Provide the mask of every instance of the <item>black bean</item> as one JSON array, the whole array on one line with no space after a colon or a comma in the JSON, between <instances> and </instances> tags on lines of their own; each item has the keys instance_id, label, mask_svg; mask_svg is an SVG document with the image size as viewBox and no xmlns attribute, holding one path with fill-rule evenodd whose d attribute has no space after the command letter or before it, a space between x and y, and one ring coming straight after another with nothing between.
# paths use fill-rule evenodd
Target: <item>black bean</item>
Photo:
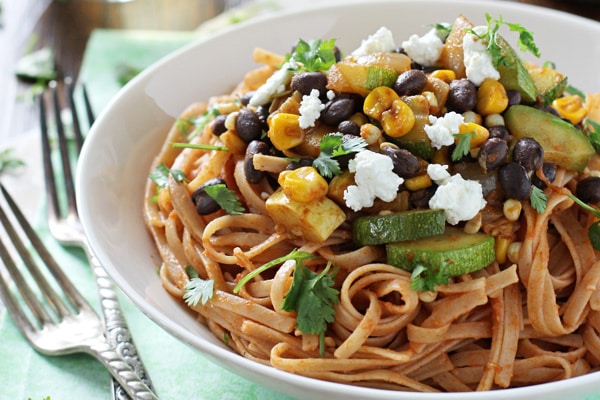
<instances>
[{"instance_id":1,"label":"black bean","mask_svg":"<svg viewBox=\"0 0 600 400\"><path fill-rule=\"evenodd\" d=\"M268 123L267 121L270 114L270 104L266 105L264 105L256 107L256 113L262 125L262 130L267 131L268 131Z\"/></svg>"},{"instance_id":2,"label":"black bean","mask_svg":"<svg viewBox=\"0 0 600 400\"><path fill-rule=\"evenodd\" d=\"M422 70L411 69L400 74L395 82L392 87L400 96L405 96L416 95L421 93L425 87L427 83L427 78L425 74Z\"/></svg>"},{"instance_id":3,"label":"black bean","mask_svg":"<svg viewBox=\"0 0 600 400\"><path fill-rule=\"evenodd\" d=\"M435 192L437 185L432 185L432 186L409 193L409 203L412 208L423 209L429 208L429 201Z\"/></svg>"},{"instance_id":4,"label":"black bean","mask_svg":"<svg viewBox=\"0 0 600 400\"><path fill-rule=\"evenodd\" d=\"M253 140L260 138L262 131L262 123L257 113L250 109L246 108L240 110L237 116L236 120L235 127L237 134L244 142L249 143Z\"/></svg>"},{"instance_id":5,"label":"black bean","mask_svg":"<svg viewBox=\"0 0 600 400\"><path fill-rule=\"evenodd\" d=\"M507 197L518 200L524 200L530 198L532 184L529 178L527 170L520 164L516 162L510 162L501 166L498 171L498 179L500 185Z\"/></svg>"},{"instance_id":6,"label":"black bean","mask_svg":"<svg viewBox=\"0 0 600 400\"><path fill-rule=\"evenodd\" d=\"M548 182L552 183L556 177L556 167L553 163L545 162L542 166L542 172ZM534 173L532 177L532 184L536 186L541 189L545 189L547 186L545 182L537 176L537 173Z\"/></svg>"},{"instance_id":7,"label":"black bean","mask_svg":"<svg viewBox=\"0 0 600 400\"><path fill-rule=\"evenodd\" d=\"M503 125L496 125L488 128L489 134L489 138L498 138L503 140L508 141L510 137L510 134L507 128Z\"/></svg>"},{"instance_id":8,"label":"black bean","mask_svg":"<svg viewBox=\"0 0 600 400\"><path fill-rule=\"evenodd\" d=\"M262 180L265 175L265 171L257 170L254 166L253 159L254 155L259 154L269 154L269 146L265 142L254 140L247 145L244 161L244 170L247 181L251 183L257 183Z\"/></svg>"},{"instance_id":9,"label":"black bean","mask_svg":"<svg viewBox=\"0 0 600 400\"><path fill-rule=\"evenodd\" d=\"M249 104L250 100L255 93L255 91L248 91L241 96L240 101L243 106L247 106Z\"/></svg>"},{"instance_id":10,"label":"black bean","mask_svg":"<svg viewBox=\"0 0 600 400\"><path fill-rule=\"evenodd\" d=\"M596 203L600 202L600 177L588 177L578 182L576 189L576 196L582 201L586 203Z\"/></svg>"},{"instance_id":11,"label":"black bean","mask_svg":"<svg viewBox=\"0 0 600 400\"><path fill-rule=\"evenodd\" d=\"M326 124L336 126L341 122L348 119L354 112L355 106L355 102L353 98L344 96L337 96L325 104L325 107L321 113L320 120Z\"/></svg>"},{"instance_id":12,"label":"black bean","mask_svg":"<svg viewBox=\"0 0 600 400\"><path fill-rule=\"evenodd\" d=\"M227 128L225 127L225 123L227 116L228 115L226 115L221 114L216 116L211 125L212 133L217 136L219 136L227 131Z\"/></svg>"},{"instance_id":13,"label":"black bean","mask_svg":"<svg viewBox=\"0 0 600 400\"><path fill-rule=\"evenodd\" d=\"M339 123L337 128L340 133L353 135L356 136L360 136L360 126L356 123L350 120L345 120Z\"/></svg>"},{"instance_id":14,"label":"black bean","mask_svg":"<svg viewBox=\"0 0 600 400\"><path fill-rule=\"evenodd\" d=\"M418 158L409 151L398 147L390 143L383 143L380 148L381 153L391 158L393 165L393 171L402 178L410 178L416 176L421 168L421 164Z\"/></svg>"},{"instance_id":15,"label":"black bean","mask_svg":"<svg viewBox=\"0 0 600 400\"><path fill-rule=\"evenodd\" d=\"M301 167L310 166L312 166L313 160L314 159L308 158L302 158L298 160L290 162L286 168L286 170L293 170L297 169Z\"/></svg>"},{"instance_id":16,"label":"black bean","mask_svg":"<svg viewBox=\"0 0 600 400\"><path fill-rule=\"evenodd\" d=\"M202 185L192 193L192 200L197 210L198 214L205 215L213 213L217 211L221 208L217 202L213 199L206 193L205 188L209 186L213 186L219 184L225 184L224 180L220 178L214 178L209 180Z\"/></svg>"},{"instance_id":17,"label":"black bean","mask_svg":"<svg viewBox=\"0 0 600 400\"><path fill-rule=\"evenodd\" d=\"M541 145L534 139L530 137L524 137L519 139L518 139L513 148L513 160L522 165L528 172L532 172L542 167L544 159L544 151Z\"/></svg>"},{"instance_id":18,"label":"black bean","mask_svg":"<svg viewBox=\"0 0 600 400\"><path fill-rule=\"evenodd\" d=\"M521 102L521 94L518 90L510 89L506 91L508 99L508 104L509 106L522 103Z\"/></svg>"},{"instance_id":19,"label":"black bean","mask_svg":"<svg viewBox=\"0 0 600 400\"><path fill-rule=\"evenodd\" d=\"M478 162L485 172L494 170L500 167L505 161L508 154L508 145L506 141L498 138L488 138L480 147L478 155Z\"/></svg>"},{"instance_id":20,"label":"black bean","mask_svg":"<svg viewBox=\"0 0 600 400\"><path fill-rule=\"evenodd\" d=\"M293 76L291 82L291 86L292 90L298 91L303 95L310 95L312 89L317 89L322 97L326 95L327 89L326 87L327 83L327 79L326 75L320 72L301 72Z\"/></svg>"},{"instance_id":21,"label":"black bean","mask_svg":"<svg viewBox=\"0 0 600 400\"><path fill-rule=\"evenodd\" d=\"M474 84L466 78L451 81L449 85L450 90L449 91L446 105L449 110L461 113L472 110L475 108L477 101L477 90Z\"/></svg>"}]
</instances>

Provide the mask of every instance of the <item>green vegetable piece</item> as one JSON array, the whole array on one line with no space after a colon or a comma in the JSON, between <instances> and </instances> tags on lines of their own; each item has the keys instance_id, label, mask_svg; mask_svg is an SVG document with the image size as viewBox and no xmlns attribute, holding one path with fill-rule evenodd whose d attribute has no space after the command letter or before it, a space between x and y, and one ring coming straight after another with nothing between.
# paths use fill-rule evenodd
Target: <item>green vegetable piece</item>
<instances>
[{"instance_id":1,"label":"green vegetable piece","mask_svg":"<svg viewBox=\"0 0 600 400\"><path fill-rule=\"evenodd\" d=\"M445 215L443 210L413 210L384 215L365 216L356 218L353 224L353 241L359 245L376 245L408 240L412 240L442 234L445 229Z\"/></svg>"},{"instance_id":2,"label":"green vegetable piece","mask_svg":"<svg viewBox=\"0 0 600 400\"><path fill-rule=\"evenodd\" d=\"M493 236L482 233L469 234L458 228L448 226L443 234L427 238L410 241L391 243L386 246L388 264L410 271L420 265L433 271L439 271L442 265L446 264L444 272L450 276L460 275L473 272L486 267L495 260L495 242Z\"/></svg>"},{"instance_id":3,"label":"green vegetable piece","mask_svg":"<svg viewBox=\"0 0 600 400\"><path fill-rule=\"evenodd\" d=\"M586 166L595 151L588 137L581 131L568 122L554 115L530 106L520 105L512 105L504 114L505 123L515 141L523 137L532 137L544 148L544 159L566 169L581 172Z\"/></svg>"},{"instance_id":4,"label":"green vegetable piece","mask_svg":"<svg viewBox=\"0 0 600 400\"><path fill-rule=\"evenodd\" d=\"M535 84L527 69L516 52L504 38L498 35L496 41L500 49L500 53L501 61L497 67L500 77L499 82L508 90L516 90L520 92L523 101L532 103L536 101L537 93Z\"/></svg>"},{"instance_id":5,"label":"green vegetable piece","mask_svg":"<svg viewBox=\"0 0 600 400\"><path fill-rule=\"evenodd\" d=\"M395 82L397 78L398 74L397 72L383 67L375 66L369 66L367 70L367 74L366 78L365 89L372 90L378 87L382 86L386 86L391 87Z\"/></svg>"}]
</instances>

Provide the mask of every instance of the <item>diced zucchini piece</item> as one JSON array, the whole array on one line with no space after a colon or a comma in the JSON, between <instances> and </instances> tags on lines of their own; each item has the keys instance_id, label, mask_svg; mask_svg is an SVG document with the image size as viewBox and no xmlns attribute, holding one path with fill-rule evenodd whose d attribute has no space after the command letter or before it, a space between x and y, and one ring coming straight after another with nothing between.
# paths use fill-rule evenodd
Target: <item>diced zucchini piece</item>
<instances>
[{"instance_id":1,"label":"diced zucchini piece","mask_svg":"<svg viewBox=\"0 0 600 400\"><path fill-rule=\"evenodd\" d=\"M585 134L570 123L550 113L526 105L512 105L504 114L505 123L515 141L523 137L532 137L544 148L544 160L566 169L580 172L585 168L595 151L589 139Z\"/></svg>"},{"instance_id":2,"label":"diced zucchini piece","mask_svg":"<svg viewBox=\"0 0 600 400\"><path fill-rule=\"evenodd\" d=\"M373 65L366 65L344 60L333 65L328 72L328 88L339 92L356 93L366 96L372 90L380 86L392 86L398 76L398 72L394 70L379 66Z\"/></svg>"},{"instance_id":3,"label":"diced zucchini piece","mask_svg":"<svg viewBox=\"0 0 600 400\"><path fill-rule=\"evenodd\" d=\"M451 276L460 275L473 272L486 267L495 260L495 242L493 237L484 233L469 234L460 229L448 226L443 234L418 240L392 243L386 245L388 264L410 271L418 265L437 271L442 265L446 264L446 272Z\"/></svg>"},{"instance_id":4,"label":"diced zucchini piece","mask_svg":"<svg viewBox=\"0 0 600 400\"><path fill-rule=\"evenodd\" d=\"M507 90L516 90L520 92L523 101L531 103L536 101L537 91L534 82L527 69L520 58L515 51L505 39L498 35L496 39L497 44L500 46L502 61L497 68L500 75L500 81Z\"/></svg>"},{"instance_id":5,"label":"diced zucchini piece","mask_svg":"<svg viewBox=\"0 0 600 400\"><path fill-rule=\"evenodd\" d=\"M308 203L304 203L296 201L288 197L280 188L269 197L266 202L266 208L268 213L275 222L285 227L288 232L312 242L323 242L345 221L346 217L345 212L333 201L325 196L319 200Z\"/></svg>"},{"instance_id":6,"label":"diced zucchini piece","mask_svg":"<svg viewBox=\"0 0 600 400\"><path fill-rule=\"evenodd\" d=\"M359 245L377 245L400 241L417 239L440 234L444 232L445 226L445 215L443 210L412 210L390 214L358 217L353 221L353 241Z\"/></svg>"}]
</instances>

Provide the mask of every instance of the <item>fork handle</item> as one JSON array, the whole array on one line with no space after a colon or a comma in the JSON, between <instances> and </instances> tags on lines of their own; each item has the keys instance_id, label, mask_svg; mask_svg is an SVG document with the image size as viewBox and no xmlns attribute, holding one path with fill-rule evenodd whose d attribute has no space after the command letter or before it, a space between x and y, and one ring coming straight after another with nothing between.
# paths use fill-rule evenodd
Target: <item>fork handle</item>
<instances>
[{"instance_id":1,"label":"fork handle","mask_svg":"<svg viewBox=\"0 0 600 400\"><path fill-rule=\"evenodd\" d=\"M114 347L115 350L137 374L146 387L153 391L152 383L139 355L126 321L125 321L113 283L98 260L88 247L86 251L91 268L95 277L99 295L101 308L105 325L105 334L107 342ZM129 394L123 385L118 385L113 379L112 384L112 396L114 400L128 400L127 394Z\"/></svg>"},{"instance_id":2,"label":"fork handle","mask_svg":"<svg viewBox=\"0 0 600 400\"><path fill-rule=\"evenodd\" d=\"M129 365L127 361L117 352L116 348L105 340L102 336L98 341L90 346L90 353L98 359L109 371L114 378L132 399L139 400L158 400L158 398L153 392L140 378Z\"/></svg>"}]
</instances>

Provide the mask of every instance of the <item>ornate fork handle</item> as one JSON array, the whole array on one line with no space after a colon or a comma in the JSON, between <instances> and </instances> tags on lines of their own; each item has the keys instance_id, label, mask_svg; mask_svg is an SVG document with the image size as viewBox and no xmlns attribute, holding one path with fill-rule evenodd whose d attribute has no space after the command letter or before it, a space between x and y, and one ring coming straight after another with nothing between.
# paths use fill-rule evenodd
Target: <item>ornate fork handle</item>
<instances>
[{"instance_id":1,"label":"ornate fork handle","mask_svg":"<svg viewBox=\"0 0 600 400\"><path fill-rule=\"evenodd\" d=\"M86 253L97 284L101 308L105 325L105 334L108 344L114 347L114 349L118 354L139 377L139 378L150 390L154 390L149 376L146 371L129 330L127 323L123 317L113 282L108 276L104 269L97 258L92 252L87 242L81 244ZM112 380L112 395L114 400L129 400L129 395L122 385L117 385ZM152 395L149 399L157 399Z\"/></svg>"},{"instance_id":2,"label":"ornate fork handle","mask_svg":"<svg viewBox=\"0 0 600 400\"><path fill-rule=\"evenodd\" d=\"M105 340L101 340L90 346L90 353L94 355L111 373L115 380L119 383L121 388L127 388L127 393L132 399L139 400L159 400L156 396L131 368L126 360L122 358L120 354L115 350L117 349Z\"/></svg>"}]
</instances>

